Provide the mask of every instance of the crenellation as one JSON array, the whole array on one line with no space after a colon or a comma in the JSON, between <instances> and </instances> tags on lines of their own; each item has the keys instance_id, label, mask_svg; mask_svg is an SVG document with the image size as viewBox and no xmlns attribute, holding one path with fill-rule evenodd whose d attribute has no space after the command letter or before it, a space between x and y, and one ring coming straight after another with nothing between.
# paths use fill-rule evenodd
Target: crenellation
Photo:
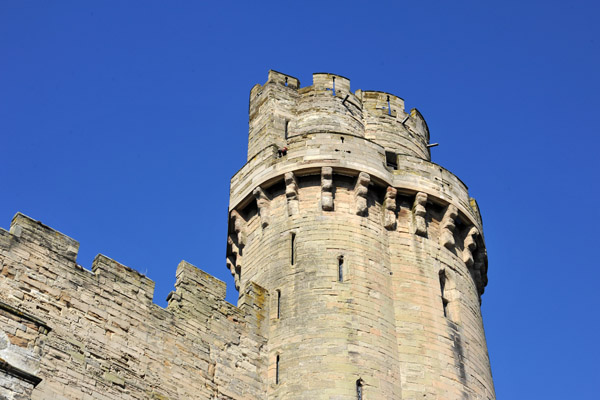
<instances>
[{"instance_id":1,"label":"crenellation","mask_svg":"<svg viewBox=\"0 0 600 400\"><path fill-rule=\"evenodd\" d=\"M36 245L61 257L71 262L75 263L79 247L79 243L71 238L51 228L18 212L11 221L10 232L13 238L17 238L25 243L29 245Z\"/></svg>"},{"instance_id":2,"label":"crenellation","mask_svg":"<svg viewBox=\"0 0 600 400\"><path fill-rule=\"evenodd\" d=\"M99 253L94 259L92 265L92 271L97 277L99 284L117 291L123 295L148 304L152 303L155 283L144 275Z\"/></svg>"},{"instance_id":3,"label":"crenellation","mask_svg":"<svg viewBox=\"0 0 600 400\"><path fill-rule=\"evenodd\" d=\"M249 134L248 161L262 150L272 145L277 149L285 148L287 139L293 129L299 95L297 89L299 83L297 79L274 71L270 71L268 80L262 87L254 87L250 97L249 114ZM288 86L284 85L287 77Z\"/></svg>"},{"instance_id":4,"label":"crenellation","mask_svg":"<svg viewBox=\"0 0 600 400\"><path fill-rule=\"evenodd\" d=\"M197 298L209 297L213 302L224 300L226 293L226 286L224 282L210 275L185 261L181 261L178 266L176 272L175 292L185 299L191 296L192 298L187 301L195 302Z\"/></svg>"},{"instance_id":5,"label":"crenellation","mask_svg":"<svg viewBox=\"0 0 600 400\"><path fill-rule=\"evenodd\" d=\"M151 394L156 398L221 398L227 392L231 399L259 399L262 391L260 350L266 343L256 323L265 319L261 299L268 295L255 286L241 309L225 302L225 284L185 262L179 264L174 292L170 294L166 310L152 303L154 282L141 274L103 255L98 255L93 262L92 272L73 267L73 258L54 257L56 248L65 249L44 238L55 236L54 230L24 216L16 219L24 228L1 236L11 244L0 249L0 293L0 315L0 348L3 335L14 337L12 345L0 350L0 397L22 393L35 400L63 397L69 399L81 398L83 391L96 398L146 398ZM192 383L185 387L171 383L173 375ZM32 255L29 259L11 256L25 251ZM18 322L12 332L10 319L3 319L3 314ZM215 374L202 373L210 368L213 364ZM42 243L46 243L54 250L47 252ZM238 386L228 385L233 379L240 382ZM36 386L30 383L35 377L40 383ZM52 283L45 276L53 276ZM20 327L30 326L24 332Z\"/></svg>"},{"instance_id":6,"label":"crenellation","mask_svg":"<svg viewBox=\"0 0 600 400\"><path fill-rule=\"evenodd\" d=\"M278 83L279 84L288 87L292 89L298 89L300 86L300 81L296 78L290 75L284 74L274 70L269 70L268 77L268 82Z\"/></svg>"},{"instance_id":7,"label":"crenellation","mask_svg":"<svg viewBox=\"0 0 600 400\"><path fill-rule=\"evenodd\" d=\"M429 142L430 135L428 127L426 122L424 118L420 112L416 108L412 108L410 112L410 117L405 124L407 126L411 129L411 131L415 133Z\"/></svg>"},{"instance_id":8,"label":"crenellation","mask_svg":"<svg viewBox=\"0 0 600 400\"><path fill-rule=\"evenodd\" d=\"M333 74L327 73L313 73L313 82L312 89L317 92L322 92L333 95L333 91L332 91L335 81L335 87L336 95L338 95L350 93L350 80L347 78L340 75Z\"/></svg>"},{"instance_id":9,"label":"crenellation","mask_svg":"<svg viewBox=\"0 0 600 400\"><path fill-rule=\"evenodd\" d=\"M390 93L368 90L363 91L361 90L357 90L355 95L361 99L364 109L368 110L373 115L384 116L386 115L391 116L400 121L404 120L405 114L405 104L404 99ZM388 108L388 102L389 100L389 107Z\"/></svg>"}]
</instances>

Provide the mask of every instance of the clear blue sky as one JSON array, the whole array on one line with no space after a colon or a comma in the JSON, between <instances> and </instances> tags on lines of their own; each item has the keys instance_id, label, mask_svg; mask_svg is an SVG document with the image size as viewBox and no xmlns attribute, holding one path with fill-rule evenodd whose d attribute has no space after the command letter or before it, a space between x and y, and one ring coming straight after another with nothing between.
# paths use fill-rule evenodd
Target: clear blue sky
<instances>
[{"instance_id":1,"label":"clear blue sky","mask_svg":"<svg viewBox=\"0 0 600 400\"><path fill-rule=\"evenodd\" d=\"M229 178L245 163L249 88L264 81L270 68L299 77L303 86L310 85L312 72L332 72L351 78L352 89L384 90L404 98L408 108L418 107L429 124L432 140L441 144L432 150L433 160L454 172L468 185L481 206L489 255L489 281L482 308L498 399L597 399L600 378L598 332L600 321L598 239L600 89L599 6L593 1L412 1L347 2L53 1L2 1L0 5L0 147L2 156L0 210L0 226L6 228L18 210L80 241L79 263L88 269L96 253L102 253L144 273L156 281L155 301L161 305L173 286L176 265L182 258L228 282L230 302L237 299L225 262L226 231Z\"/></svg>"}]
</instances>

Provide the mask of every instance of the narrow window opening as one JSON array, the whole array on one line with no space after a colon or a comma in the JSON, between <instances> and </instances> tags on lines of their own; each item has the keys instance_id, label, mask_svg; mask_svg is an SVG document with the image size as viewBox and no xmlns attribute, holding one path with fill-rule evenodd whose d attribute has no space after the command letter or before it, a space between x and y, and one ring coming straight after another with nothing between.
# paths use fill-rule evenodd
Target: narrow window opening
<instances>
[{"instance_id":1,"label":"narrow window opening","mask_svg":"<svg viewBox=\"0 0 600 400\"><path fill-rule=\"evenodd\" d=\"M281 291L279 290L277 290L277 313L276 315L278 320L280 318L281 300Z\"/></svg>"},{"instance_id":2,"label":"narrow window opening","mask_svg":"<svg viewBox=\"0 0 600 400\"><path fill-rule=\"evenodd\" d=\"M296 234L294 233L291 234L290 254L290 259L291 265L295 265L295 242Z\"/></svg>"},{"instance_id":3,"label":"narrow window opening","mask_svg":"<svg viewBox=\"0 0 600 400\"><path fill-rule=\"evenodd\" d=\"M441 294L442 303L443 307L443 311L444 317L448 318L448 303L449 303L446 297L444 292L446 283L446 276L445 271L441 270L439 273L439 277Z\"/></svg>"},{"instance_id":4,"label":"narrow window opening","mask_svg":"<svg viewBox=\"0 0 600 400\"><path fill-rule=\"evenodd\" d=\"M447 312L448 306L448 301L444 298L442 298L443 307L443 311L444 317L448 318L448 310Z\"/></svg>"},{"instance_id":5,"label":"narrow window opening","mask_svg":"<svg viewBox=\"0 0 600 400\"><path fill-rule=\"evenodd\" d=\"M344 260L343 256L340 256L338 259L338 282L343 282L344 278L344 273L343 268L344 270Z\"/></svg>"},{"instance_id":6,"label":"narrow window opening","mask_svg":"<svg viewBox=\"0 0 600 400\"><path fill-rule=\"evenodd\" d=\"M285 120L284 129L284 137L287 141L288 137L288 132L289 120Z\"/></svg>"},{"instance_id":7,"label":"narrow window opening","mask_svg":"<svg viewBox=\"0 0 600 400\"><path fill-rule=\"evenodd\" d=\"M279 373L280 361L280 357L278 354L276 357L276 365L275 378L276 384L279 384L280 380L279 379Z\"/></svg>"},{"instance_id":8,"label":"narrow window opening","mask_svg":"<svg viewBox=\"0 0 600 400\"><path fill-rule=\"evenodd\" d=\"M340 137L342 143L344 143L344 137L342 137L344 136Z\"/></svg>"},{"instance_id":9,"label":"narrow window opening","mask_svg":"<svg viewBox=\"0 0 600 400\"><path fill-rule=\"evenodd\" d=\"M285 86L288 86L288 77L285 77Z\"/></svg>"},{"instance_id":10,"label":"narrow window opening","mask_svg":"<svg viewBox=\"0 0 600 400\"><path fill-rule=\"evenodd\" d=\"M385 152L386 158L386 166L393 168L395 170L399 169L398 168L397 161L397 157L396 153L387 151Z\"/></svg>"},{"instance_id":11,"label":"narrow window opening","mask_svg":"<svg viewBox=\"0 0 600 400\"><path fill-rule=\"evenodd\" d=\"M363 384L361 379L358 379L356 382L357 400L363 400Z\"/></svg>"}]
</instances>

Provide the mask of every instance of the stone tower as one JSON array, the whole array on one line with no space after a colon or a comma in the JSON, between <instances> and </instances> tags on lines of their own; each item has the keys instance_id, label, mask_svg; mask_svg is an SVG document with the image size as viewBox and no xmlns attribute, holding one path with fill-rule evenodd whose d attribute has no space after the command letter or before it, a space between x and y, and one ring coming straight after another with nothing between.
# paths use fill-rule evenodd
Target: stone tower
<instances>
[{"instance_id":1,"label":"stone tower","mask_svg":"<svg viewBox=\"0 0 600 400\"><path fill-rule=\"evenodd\" d=\"M252 281L268 291L268 317L262 323L265 336L266 388L268 399L495 399L479 302L487 282L487 259L479 211L465 184L449 171L430 161L429 130L418 110L405 111L403 99L385 92L356 90L353 94L347 77L324 73L313 74L313 86L301 87L297 78L270 70L267 83L253 86L250 93L248 155L247 163L231 180L227 264L242 294Z\"/></svg>"}]
</instances>

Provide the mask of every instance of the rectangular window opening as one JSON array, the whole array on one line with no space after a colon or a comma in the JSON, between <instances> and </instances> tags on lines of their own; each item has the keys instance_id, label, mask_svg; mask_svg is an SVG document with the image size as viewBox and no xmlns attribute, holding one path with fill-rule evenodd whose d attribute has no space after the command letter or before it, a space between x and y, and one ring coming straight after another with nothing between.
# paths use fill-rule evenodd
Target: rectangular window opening
<instances>
[{"instance_id":1,"label":"rectangular window opening","mask_svg":"<svg viewBox=\"0 0 600 400\"><path fill-rule=\"evenodd\" d=\"M359 378L356 382L357 400L363 400L363 386L361 378L360 380Z\"/></svg>"},{"instance_id":2,"label":"rectangular window opening","mask_svg":"<svg viewBox=\"0 0 600 400\"><path fill-rule=\"evenodd\" d=\"M289 120L285 120L284 127L284 137L287 141L288 137L288 134Z\"/></svg>"},{"instance_id":3,"label":"rectangular window opening","mask_svg":"<svg viewBox=\"0 0 600 400\"><path fill-rule=\"evenodd\" d=\"M397 170L398 169L397 160L397 154L393 152L389 152L387 151L385 152L386 160L386 164L387 166L393 168L391 169Z\"/></svg>"},{"instance_id":4,"label":"rectangular window opening","mask_svg":"<svg viewBox=\"0 0 600 400\"><path fill-rule=\"evenodd\" d=\"M279 373L280 357L278 354L276 357L276 365L275 378L276 384L279 384L280 380L279 379Z\"/></svg>"},{"instance_id":5,"label":"rectangular window opening","mask_svg":"<svg viewBox=\"0 0 600 400\"><path fill-rule=\"evenodd\" d=\"M344 273L343 268L344 270L344 260L343 256L340 256L338 259L338 282L343 282L344 278Z\"/></svg>"}]
</instances>

